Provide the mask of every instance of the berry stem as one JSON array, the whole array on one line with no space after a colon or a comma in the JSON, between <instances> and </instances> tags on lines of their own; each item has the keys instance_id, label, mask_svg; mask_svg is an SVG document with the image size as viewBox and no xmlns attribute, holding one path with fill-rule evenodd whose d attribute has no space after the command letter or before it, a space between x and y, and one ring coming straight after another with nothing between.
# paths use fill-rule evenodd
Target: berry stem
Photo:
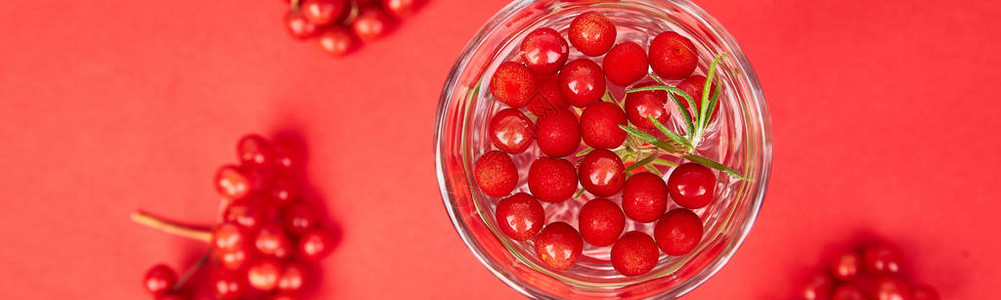
<instances>
[{"instance_id":1,"label":"berry stem","mask_svg":"<svg viewBox=\"0 0 1001 300\"><path fill-rule=\"evenodd\" d=\"M201 269L209 259L211 255L212 251L206 251L206 253L193 265L186 270L184 274L181 275L175 284L172 288L173 291L179 291L187 281L197 273L197 271Z\"/></svg>"},{"instance_id":2,"label":"berry stem","mask_svg":"<svg viewBox=\"0 0 1001 300\"><path fill-rule=\"evenodd\" d=\"M166 220L142 211L136 211L131 214L130 217L134 222L156 229L160 230L169 234L180 236L205 242L209 242L211 238L211 232L206 229L189 226Z\"/></svg>"}]
</instances>

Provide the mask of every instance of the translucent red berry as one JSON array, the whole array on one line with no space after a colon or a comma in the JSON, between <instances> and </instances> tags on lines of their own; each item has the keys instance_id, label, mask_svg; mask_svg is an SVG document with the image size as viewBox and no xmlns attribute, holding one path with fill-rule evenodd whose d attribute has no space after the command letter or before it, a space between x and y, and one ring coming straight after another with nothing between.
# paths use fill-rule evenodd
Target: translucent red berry
<instances>
[{"instance_id":1,"label":"translucent red berry","mask_svg":"<svg viewBox=\"0 0 1001 300\"><path fill-rule=\"evenodd\" d=\"M871 299L876 300L912 300L912 294L909 284L901 278L891 275L885 275L875 280L875 288Z\"/></svg>"},{"instance_id":2,"label":"translucent red berry","mask_svg":"<svg viewBox=\"0 0 1001 300\"><path fill-rule=\"evenodd\" d=\"M246 263L251 260L251 251L247 245L242 245L232 249L222 250L217 250L214 252L220 265L225 269L234 271L243 269Z\"/></svg>"},{"instance_id":3,"label":"translucent red berry","mask_svg":"<svg viewBox=\"0 0 1001 300\"><path fill-rule=\"evenodd\" d=\"M416 7L418 0L382 0L381 3L383 8L388 12L394 16L398 18L404 18L408 17L412 14Z\"/></svg>"},{"instance_id":4,"label":"translucent red berry","mask_svg":"<svg viewBox=\"0 0 1001 300\"><path fill-rule=\"evenodd\" d=\"M687 100L681 97L678 98L682 104L694 117L701 112L702 103L701 98L703 94L706 77L699 75L692 75L677 84L676 88L683 90L692 97L696 108L694 110L690 109ZM707 113L711 121L714 118L719 110L720 104L718 101L712 112ZM716 84L714 84L710 87L713 92L716 88Z\"/></svg>"},{"instance_id":5,"label":"translucent red berry","mask_svg":"<svg viewBox=\"0 0 1001 300\"><path fill-rule=\"evenodd\" d=\"M391 20L385 12L376 7L365 7L360 10L360 12L351 24L351 27L354 33L361 41L368 42L374 41L387 33L391 27Z\"/></svg>"},{"instance_id":6,"label":"translucent red berry","mask_svg":"<svg viewBox=\"0 0 1001 300\"><path fill-rule=\"evenodd\" d=\"M316 40L318 47L325 53L334 57L340 57L345 55L354 49L356 42L351 33L347 29L340 27L331 27L333 28L326 29Z\"/></svg>"},{"instance_id":7,"label":"translucent red berry","mask_svg":"<svg viewBox=\"0 0 1001 300\"><path fill-rule=\"evenodd\" d=\"M211 240L213 246L216 251L225 251L238 249L246 244L248 240L246 233L240 226L232 222L225 222L213 229Z\"/></svg>"},{"instance_id":8,"label":"translucent red berry","mask_svg":"<svg viewBox=\"0 0 1001 300\"><path fill-rule=\"evenodd\" d=\"M714 173L709 168L697 163L684 163L675 168L671 173L667 183L668 190L672 199L678 204L688 208L695 209L705 207L713 201L716 184L716 178Z\"/></svg>"},{"instance_id":9,"label":"translucent red berry","mask_svg":"<svg viewBox=\"0 0 1001 300\"><path fill-rule=\"evenodd\" d=\"M281 265L276 260L270 259L262 259L254 262L250 265L247 271L247 281L250 287L262 291L273 291L277 285L281 270Z\"/></svg>"},{"instance_id":10,"label":"translucent red berry","mask_svg":"<svg viewBox=\"0 0 1001 300\"><path fill-rule=\"evenodd\" d=\"M233 165L227 165L220 168L217 172L215 178L215 182L216 188L220 195L232 200L241 199L253 190L253 179L241 169Z\"/></svg>"},{"instance_id":11,"label":"translucent red berry","mask_svg":"<svg viewBox=\"0 0 1001 300\"><path fill-rule=\"evenodd\" d=\"M657 223L654 229L654 236L660 249L669 255L678 256L689 253L700 243L703 233L703 226L701 218L690 210L682 208L676 208L664 214Z\"/></svg>"},{"instance_id":12,"label":"translucent red berry","mask_svg":"<svg viewBox=\"0 0 1001 300\"><path fill-rule=\"evenodd\" d=\"M597 149L588 153L580 163L578 177L582 187L593 194L600 197L609 197L619 192L623 187L626 180L625 167L618 155L611 151L604 149Z\"/></svg>"},{"instance_id":13,"label":"translucent red berry","mask_svg":"<svg viewBox=\"0 0 1001 300\"><path fill-rule=\"evenodd\" d=\"M529 148L534 140L535 131L535 127L531 120L518 110L513 108L507 108L496 113L490 120L489 129L490 137L494 145L499 149L506 152L514 154L522 153Z\"/></svg>"},{"instance_id":14,"label":"translucent red berry","mask_svg":"<svg viewBox=\"0 0 1001 300\"><path fill-rule=\"evenodd\" d=\"M276 224L269 224L260 228L254 238L254 245L258 252L262 254L272 256L278 259L284 259L289 257L294 251L290 237L285 232L282 227Z\"/></svg>"},{"instance_id":15,"label":"translucent red berry","mask_svg":"<svg viewBox=\"0 0 1001 300\"><path fill-rule=\"evenodd\" d=\"M213 275L210 281L210 284L217 299L232 300L239 299L246 291L246 276L240 276L243 274L222 270L216 270Z\"/></svg>"},{"instance_id":16,"label":"translucent red berry","mask_svg":"<svg viewBox=\"0 0 1001 300\"><path fill-rule=\"evenodd\" d=\"M609 246L616 242L623 231L625 226L625 217L622 211L616 203L604 198L597 198L589 201L582 206L579 211L578 227L583 240L592 245L600 247Z\"/></svg>"},{"instance_id":17,"label":"translucent red berry","mask_svg":"<svg viewBox=\"0 0 1001 300\"><path fill-rule=\"evenodd\" d=\"M290 233L297 235L303 234L315 227L317 223L317 219L315 214L310 206L304 203L297 203L287 209L284 213L282 218L284 222L285 229Z\"/></svg>"},{"instance_id":18,"label":"translucent red berry","mask_svg":"<svg viewBox=\"0 0 1001 300\"><path fill-rule=\"evenodd\" d=\"M565 65L560 71L558 76L561 92L570 104L579 107L585 107L598 101L604 94L606 90L605 76L600 66L588 59L577 59Z\"/></svg>"},{"instance_id":19,"label":"translucent red berry","mask_svg":"<svg viewBox=\"0 0 1001 300\"><path fill-rule=\"evenodd\" d=\"M301 11L291 11L291 10L285 14L284 20L288 33L295 38L300 39L305 39L310 38L316 35L318 31L318 27L307 19L302 13Z\"/></svg>"},{"instance_id":20,"label":"translucent red berry","mask_svg":"<svg viewBox=\"0 0 1001 300\"><path fill-rule=\"evenodd\" d=\"M277 283L277 289L282 292L293 294L301 291L305 283L307 272L303 266L295 262L291 262L284 265L280 276Z\"/></svg>"},{"instance_id":21,"label":"translucent red berry","mask_svg":"<svg viewBox=\"0 0 1001 300\"><path fill-rule=\"evenodd\" d=\"M241 138L237 144L237 156L241 164L248 166L254 166L256 167L267 166L273 163L274 154L269 142L262 136L255 134L250 134Z\"/></svg>"},{"instance_id":22,"label":"translucent red berry","mask_svg":"<svg viewBox=\"0 0 1001 300\"><path fill-rule=\"evenodd\" d=\"M299 253L303 258L314 261L317 261L327 256L333 249L333 240L331 236L324 231L314 229L302 235L299 241Z\"/></svg>"},{"instance_id":23,"label":"translucent red berry","mask_svg":"<svg viewBox=\"0 0 1001 300\"><path fill-rule=\"evenodd\" d=\"M237 224L247 230L251 231L257 228L263 221L263 208L258 201L243 201L231 204L224 210L223 217L223 221Z\"/></svg>"},{"instance_id":24,"label":"translucent red berry","mask_svg":"<svg viewBox=\"0 0 1001 300\"><path fill-rule=\"evenodd\" d=\"M583 141L588 145L594 148L603 149L613 149L618 147L626 140L627 133L618 126L623 125L627 125L626 115L618 105L608 102L597 102L586 107L580 117L580 123Z\"/></svg>"},{"instance_id":25,"label":"translucent red berry","mask_svg":"<svg viewBox=\"0 0 1001 300\"><path fill-rule=\"evenodd\" d=\"M537 116L543 116L567 109L570 105L563 96L559 86L557 75L538 76L538 84L537 93L526 106L529 111Z\"/></svg>"},{"instance_id":26,"label":"translucent red berry","mask_svg":"<svg viewBox=\"0 0 1001 300\"><path fill-rule=\"evenodd\" d=\"M522 56L527 66L533 71L540 74L549 74L557 72L567 61L569 50L568 44L558 32L550 28L540 28L531 32L526 36L521 45Z\"/></svg>"},{"instance_id":27,"label":"translucent red berry","mask_svg":"<svg viewBox=\"0 0 1001 300\"><path fill-rule=\"evenodd\" d=\"M616 38L616 29L613 23L601 14L596 12L587 12L577 16L570 24L568 36L571 44L587 56L598 56L608 51L614 43Z\"/></svg>"},{"instance_id":28,"label":"translucent red berry","mask_svg":"<svg viewBox=\"0 0 1001 300\"><path fill-rule=\"evenodd\" d=\"M343 0L302 0L299 7L305 17L312 23L318 25L326 25L332 23L341 17L345 10L346 6L346 2Z\"/></svg>"},{"instance_id":29,"label":"translucent red berry","mask_svg":"<svg viewBox=\"0 0 1001 300\"><path fill-rule=\"evenodd\" d=\"M614 269L625 276L636 276L648 273L656 266L658 260L659 254L656 244L650 236L645 233L638 231L632 231L624 234L616 241L611 250L610 255L611 261Z\"/></svg>"},{"instance_id":30,"label":"translucent red berry","mask_svg":"<svg viewBox=\"0 0 1001 300\"><path fill-rule=\"evenodd\" d=\"M511 158L508 154L498 150L494 150L483 154L474 164L474 177L481 191L492 197L500 197L508 195L512 192L518 183L518 171Z\"/></svg>"},{"instance_id":31,"label":"translucent red berry","mask_svg":"<svg viewBox=\"0 0 1001 300\"><path fill-rule=\"evenodd\" d=\"M507 236L515 240L522 241L530 239L536 235L543 227L545 220L545 213L543 208L537 199L530 195L525 193L518 193L503 199L497 203L495 212L497 225Z\"/></svg>"},{"instance_id":32,"label":"translucent red berry","mask_svg":"<svg viewBox=\"0 0 1001 300\"><path fill-rule=\"evenodd\" d=\"M540 200L550 202L560 202L568 199L573 196L577 189L578 184L576 171L573 165L569 162L563 159L546 157L541 157L534 161L531 165L528 176L528 182L529 188L533 195Z\"/></svg>"},{"instance_id":33,"label":"translucent red berry","mask_svg":"<svg viewBox=\"0 0 1001 300\"><path fill-rule=\"evenodd\" d=\"M867 300L864 291L859 287L853 284L844 284L837 287L833 292L831 296L831 300ZM820 299L826 299L825 297Z\"/></svg>"},{"instance_id":34,"label":"translucent red berry","mask_svg":"<svg viewBox=\"0 0 1001 300\"><path fill-rule=\"evenodd\" d=\"M295 202L299 195L298 185L297 185L296 181L287 177L281 177L274 181L269 189L273 203L281 207L287 206Z\"/></svg>"},{"instance_id":35,"label":"translucent red berry","mask_svg":"<svg viewBox=\"0 0 1001 300\"><path fill-rule=\"evenodd\" d=\"M643 172L632 176L627 179L623 188L622 201L623 210L628 217L636 221L646 223L655 221L666 211L668 190L663 180L658 176L648 172Z\"/></svg>"},{"instance_id":36,"label":"translucent red berry","mask_svg":"<svg viewBox=\"0 0 1001 300\"><path fill-rule=\"evenodd\" d=\"M583 245L583 241L579 233L571 226L563 222L556 222L548 225L540 232L536 236L534 240L534 248L537 255L543 263L551 268L559 270L568 270L577 262L582 253Z\"/></svg>"},{"instance_id":37,"label":"translucent red berry","mask_svg":"<svg viewBox=\"0 0 1001 300\"><path fill-rule=\"evenodd\" d=\"M537 83L535 77L529 68L521 64L513 62L505 62L500 65L491 78L489 89L491 93L497 100L510 106L516 108L524 106L529 102L536 93L537 89Z\"/></svg>"},{"instance_id":38,"label":"translucent red berry","mask_svg":"<svg viewBox=\"0 0 1001 300\"><path fill-rule=\"evenodd\" d=\"M850 250L843 252L832 261L830 266L832 275L837 279L841 281L848 281L854 278L860 271L862 267L862 259L860 255L854 251Z\"/></svg>"},{"instance_id":39,"label":"translucent red berry","mask_svg":"<svg viewBox=\"0 0 1001 300\"><path fill-rule=\"evenodd\" d=\"M834 281L825 273L818 273L811 276L801 290L800 298L804 300L829 300L834 288Z\"/></svg>"},{"instance_id":40,"label":"translucent red berry","mask_svg":"<svg viewBox=\"0 0 1001 300\"><path fill-rule=\"evenodd\" d=\"M617 85L623 86L627 86L639 80L648 74L648 63L645 50L638 44L633 42L625 42L614 47L605 55L602 64L605 74L609 81Z\"/></svg>"},{"instance_id":41,"label":"translucent red berry","mask_svg":"<svg viewBox=\"0 0 1001 300\"><path fill-rule=\"evenodd\" d=\"M697 51L694 44L688 39L675 32L668 31L660 34L651 41L649 48L649 63L655 73L663 79L672 80L679 80L689 76L693 73L697 65L698 61Z\"/></svg>"},{"instance_id":42,"label":"translucent red berry","mask_svg":"<svg viewBox=\"0 0 1001 300\"><path fill-rule=\"evenodd\" d=\"M670 115L665 105L668 104L668 97L666 91L644 91L625 94L624 107L626 116L630 123L642 129L655 129L654 123L649 120L649 117L653 117L663 124L668 122ZM657 83L653 82L637 85L637 88L659 85Z\"/></svg>"},{"instance_id":43,"label":"translucent red berry","mask_svg":"<svg viewBox=\"0 0 1001 300\"><path fill-rule=\"evenodd\" d=\"M540 149L544 154L555 157L561 157L569 155L575 151L579 146L581 141L581 129L576 116L570 111L566 109L562 109L549 114L540 116L536 122L536 141Z\"/></svg>"},{"instance_id":44,"label":"translucent red berry","mask_svg":"<svg viewBox=\"0 0 1001 300\"><path fill-rule=\"evenodd\" d=\"M164 264L158 264L149 269L144 276L143 285L147 291L154 295L165 295L171 291L177 280L177 273L171 268Z\"/></svg>"},{"instance_id":45,"label":"translucent red berry","mask_svg":"<svg viewBox=\"0 0 1001 300\"><path fill-rule=\"evenodd\" d=\"M864 259L863 264L866 270L867 271L873 274L892 274L899 273L901 268L901 260L899 252L892 246L881 244L869 248L864 251L863 258Z\"/></svg>"}]
</instances>

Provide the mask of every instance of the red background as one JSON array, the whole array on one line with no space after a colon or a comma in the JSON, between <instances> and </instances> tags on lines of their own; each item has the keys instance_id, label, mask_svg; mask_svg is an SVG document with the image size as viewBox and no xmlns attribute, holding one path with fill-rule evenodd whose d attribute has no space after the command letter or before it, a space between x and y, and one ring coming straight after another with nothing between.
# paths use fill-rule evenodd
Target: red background
<instances>
[{"instance_id":1,"label":"red background","mask_svg":"<svg viewBox=\"0 0 1001 300\"><path fill-rule=\"evenodd\" d=\"M0 205L0 299L143 299L140 277L153 263L187 264L198 255L201 245L130 223L127 214L138 208L197 223L211 223L219 205L209 182L217 166L234 161L233 144L243 133L286 130L301 133L312 155L309 175L345 236L335 253L323 262L324 271L317 299L518 298L517 294L483 268L459 240L444 211L437 188L431 150L433 120L440 89L451 65L469 38L505 1L433 0L392 35L343 60L328 59L311 43L296 43L287 36L280 21L286 7L279 1L46 1L12 0L0 2L0 190L4 195ZM992 299L1001 276L997 175L1001 169L1001 105L997 99L1001 77L1000 6L992 1L703 1L699 3L731 31L753 62L767 95L774 122L774 167L768 195L755 228L736 256L721 272L691 294L691 299L753 299L783 297L805 272L816 267L824 252L844 246L860 236L879 236L903 246L917 279L938 287L946 299Z\"/></svg>"}]
</instances>

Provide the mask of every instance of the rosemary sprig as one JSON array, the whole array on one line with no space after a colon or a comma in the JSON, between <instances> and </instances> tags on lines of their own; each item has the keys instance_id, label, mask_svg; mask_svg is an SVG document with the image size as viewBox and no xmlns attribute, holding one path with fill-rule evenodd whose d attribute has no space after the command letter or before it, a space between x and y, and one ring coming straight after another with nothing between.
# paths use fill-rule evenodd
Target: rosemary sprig
<instances>
[{"instance_id":1,"label":"rosemary sprig","mask_svg":"<svg viewBox=\"0 0 1001 300\"><path fill-rule=\"evenodd\" d=\"M687 152L691 152L694 151L694 147L688 140L683 138L669 129L652 116L648 116L648 117L658 130L662 132L666 136L676 143L681 145L688 149Z\"/></svg>"},{"instance_id":2,"label":"rosemary sprig","mask_svg":"<svg viewBox=\"0 0 1001 300\"><path fill-rule=\"evenodd\" d=\"M668 92L668 96L679 108L681 112L687 128L687 132L686 135L691 135L695 133L695 123L698 123L698 119L692 119L693 117L683 105L674 95L681 96L688 103L689 107L695 107L695 103L692 97L686 92L677 88L665 85L660 85L658 86L651 86L632 89L624 91L628 94L629 93L648 91L664 91ZM698 115L693 116L697 118Z\"/></svg>"},{"instance_id":3,"label":"rosemary sprig","mask_svg":"<svg viewBox=\"0 0 1001 300\"><path fill-rule=\"evenodd\" d=\"M624 169L625 172L628 172L639 167L645 166L646 165L656 160L659 154L659 151L655 150L650 155L643 159Z\"/></svg>"}]
</instances>

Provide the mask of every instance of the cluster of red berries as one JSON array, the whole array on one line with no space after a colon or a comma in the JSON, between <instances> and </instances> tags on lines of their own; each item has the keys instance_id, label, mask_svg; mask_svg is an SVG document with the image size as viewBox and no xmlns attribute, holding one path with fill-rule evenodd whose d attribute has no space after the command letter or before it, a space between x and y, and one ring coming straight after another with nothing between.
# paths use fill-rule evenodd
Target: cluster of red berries
<instances>
[{"instance_id":1,"label":"cluster of red berries","mask_svg":"<svg viewBox=\"0 0 1001 300\"><path fill-rule=\"evenodd\" d=\"M673 169L667 181L652 172L628 172L622 158L611 150L621 149L628 135L620 126L630 124L645 130L654 129L651 117L667 123L670 111L665 107L669 97L663 90L629 93L621 107L615 100L601 101L609 85L644 87L653 83L637 83L652 71L664 80L681 80L678 87L698 97L706 77L694 74L699 57L691 41L675 32L663 32L650 41L648 51L638 42L623 42L615 45L616 27L609 19L594 11L575 16L566 33L570 43L555 29L541 28L528 33L521 44L519 57L501 64L490 79L489 90L494 99L509 106L494 113L488 125L488 134L497 149L482 154L474 164L474 177L481 191L491 197L500 198L495 207L496 221L501 231L513 240L533 242L535 251L541 261L553 269L566 270L574 266L582 254L583 242L599 247L611 246L610 261L615 270L626 276L642 275L655 268L661 251L673 257L691 252L702 239L703 219L691 210L705 207L713 202L717 179L711 168L695 163L684 163ZM546 224L545 210L539 201L558 203L573 198L579 186L595 197L579 209L578 229L564 222ZM534 142L544 155L535 159L528 168L527 183L530 193L520 192L512 194L519 183L518 169L510 155L528 151ZM626 218L642 223L656 222L653 232L634 231L624 233ZM582 139L587 152L580 161L564 159L580 148ZM567 62L571 51L569 44L583 54L582 58ZM534 122L521 111L522 106L538 117ZM681 207L668 211L668 196ZM601 67L591 59L604 55ZM614 201L621 192L621 205ZM579 115L571 106L582 109Z\"/></svg>"},{"instance_id":2,"label":"cluster of red berries","mask_svg":"<svg viewBox=\"0 0 1001 300\"><path fill-rule=\"evenodd\" d=\"M335 57L340 57L360 46L362 42L366 43L374 41L389 32L398 20L408 17L415 9L419 0L281 0L289 2L290 8L284 17L285 24L291 36L300 40L315 38L318 45L323 51Z\"/></svg>"},{"instance_id":3,"label":"cluster of red berries","mask_svg":"<svg viewBox=\"0 0 1001 300\"><path fill-rule=\"evenodd\" d=\"M904 265L897 249L887 244L878 244L858 249L849 249L842 252L829 262L828 268L810 277L800 292L799 298L807 300L935 300L941 299L938 293L934 288L924 284L915 284L907 280L902 269Z\"/></svg>"},{"instance_id":4,"label":"cluster of red berries","mask_svg":"<svg viewBox=\"0 0 1001 300\"><path fill-rule=\"evenodd\" d=\"M187 228L140 214L133 218L144 224L209 242L211 251L193 270L197 270L209 258L213 266L209 285L218 299L293 299L301 292L309 277L308 264L320 260L331 252L334 242L332 235L320 226L316 208L303 200L300 194L301 182L299 178L301 160L288 148L277 143L273 144L261 136L252 134L244 137L237 144L238 165L224 165L217 171L214 182L218 193L223 197L222 210L219 223L209 231ZM186 278L179 280L176 273L168 266L161 264L153 267L147 272L144 281L144 287L158 299L185 299L180 294Z\"/></svg>"}]
</instances>

